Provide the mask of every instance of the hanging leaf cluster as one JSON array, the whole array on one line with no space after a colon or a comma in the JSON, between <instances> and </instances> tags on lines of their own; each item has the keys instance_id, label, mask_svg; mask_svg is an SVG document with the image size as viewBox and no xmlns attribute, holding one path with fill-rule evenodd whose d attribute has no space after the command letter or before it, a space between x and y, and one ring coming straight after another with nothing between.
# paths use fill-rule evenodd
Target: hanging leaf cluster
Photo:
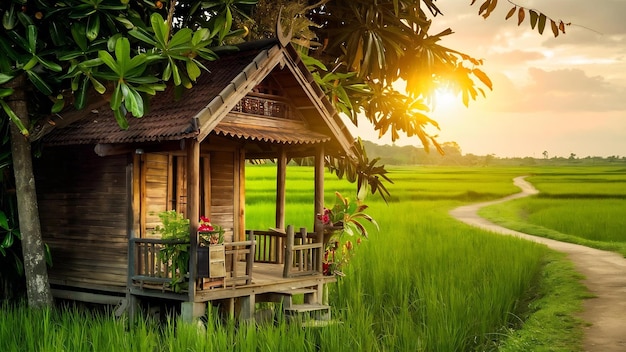
<instances>
[{"instance_id":1,"label":"hanging leaf cluster","mask_svg":"<svg viewBox=\"0 0 626 352\"><path fill-rule=\"evenodd\" d=\"M247 17L255 0L161 0L157 1L143 0L5 0L0 3L3 31L0 31L0 82L0 115L7 116L18 126L24 135L29 135L29 126L23 126L5 102L15 91L6 85L19 75L25 75L42 103L29 107L32 117L47 116L71 106L81 110L100 95L100 99L110 100L110 105L121 128L127 128L129 116L142 117L147 110L150 97L163 90L169 81L178 87L190 88L205 68L202 60L214 60L217 56L213 48L223 48L226 41L242 35L243 30L232 28L237 17Z\"/></svg>"},{"instance_id":2,"label":"hanging leaf cluster","mask_svg":"<svg viewBox=\"0 0 626 352\"><path fill-rule=\"evenodd\" d=\"M565 34L565 27L571 25L571 23L566 23L561 20L555 20L547 16L543 13L537 10L518 5L513 3L513 7L508 11L505 17L506 20L513 18L517 19L518 27L528 18L531 29L536 30L542 35L548 23L550 24L550 28L555 38L558 37L560 33ZM485 0L479 8L479 14L485 18L489 17L497 5L498 0ZM476 0L472 0L471 5L475 4Z\"/></svg>"}]
</instances>

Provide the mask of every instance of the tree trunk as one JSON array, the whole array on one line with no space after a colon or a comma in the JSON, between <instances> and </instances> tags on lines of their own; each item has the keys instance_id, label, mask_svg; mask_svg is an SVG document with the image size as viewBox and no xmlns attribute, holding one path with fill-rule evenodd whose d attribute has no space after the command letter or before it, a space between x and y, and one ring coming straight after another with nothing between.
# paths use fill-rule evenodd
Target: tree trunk
<instances>
[{"instance_id":1,"label":"tree trunk","mask_svg":"<svg viewBox=\"0 0 626 352\"><path fill-rule=\"evenodd\" d=\"M27 136L22 135L14 123L10 123L12 156L17 198L20 231L22 236L22 249L29 307L37 308L52 305L52 298L45 259L44 248L41 231L32 162L31 146ZM24 88L26 83L25 78L22 74L4 86L14 88L14 94L7 99L8 104L22 121L25 126L29 126L28 110Z\"/></svg>"}]
</instances>

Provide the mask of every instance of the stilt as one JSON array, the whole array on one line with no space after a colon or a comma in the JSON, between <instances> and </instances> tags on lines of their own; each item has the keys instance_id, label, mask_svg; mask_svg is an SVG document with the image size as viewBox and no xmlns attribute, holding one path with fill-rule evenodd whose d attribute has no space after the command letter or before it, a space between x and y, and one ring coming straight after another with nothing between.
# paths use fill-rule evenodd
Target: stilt
<instances>
[{"instance_id":1,"label":"stilt","mask_svg":"<svg viewBox=\"0 0 626 352\"><path fill-rule=\"evenodd\" d=\"M240 299L241 303L240 308L239 317L241 321L249 321L253 322L254 320L256 298L255 300L255 294L250 294L252 295L241 297Z\"/></svg>"},{"instance_id":2,"label":"stilt","mask_svg":"<svg viewBox=\"0 0 626 352\"><path fill-rule=\"evenodd\" d=\"M196 321L201 317L207 314L207 308L206 303L202 302L181 302L181 317L184 322L192 323Z\"/></svg>"}]
</instances>

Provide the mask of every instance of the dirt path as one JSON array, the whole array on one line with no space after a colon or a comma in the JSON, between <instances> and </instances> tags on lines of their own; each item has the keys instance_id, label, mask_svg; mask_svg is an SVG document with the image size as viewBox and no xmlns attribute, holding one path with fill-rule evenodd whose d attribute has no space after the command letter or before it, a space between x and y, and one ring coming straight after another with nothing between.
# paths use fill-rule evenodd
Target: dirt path
<instances>
[{"instance_id":1,"label":"dirt path","mask_svg":"<svg viewBox=\"0 0 626 352\"><path fill-rule=\"evenodd\" d=\"M545 244L551 248L568 254L568 258L573 262L576 270L586 277L583 282L596 297L584 301L584 310L581 317L592 325L585 329L584 347L585 351L618 352L626 351L626 259L619 255L614 253L529 235L496 225L478 216L477 212L479 208L490 205L528 196L539 192L521 176L514 179L514 184L520 188L522 192L494 201L463 206L452 210L449 214L463 222L496 233L516 236L533 241Z\"/></svg>"}]
</instances>

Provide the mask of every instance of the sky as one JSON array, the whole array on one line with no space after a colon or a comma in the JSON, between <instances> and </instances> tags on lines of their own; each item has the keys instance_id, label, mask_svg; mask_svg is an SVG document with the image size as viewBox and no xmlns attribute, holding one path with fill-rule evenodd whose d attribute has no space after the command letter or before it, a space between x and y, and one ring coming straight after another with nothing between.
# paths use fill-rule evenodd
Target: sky
<instances>
[{"instance_id":1,"label":"sky","mask_svg":"<svg viewBox=\"0 0 626 352\"><path fill-rule=\"evenodd\" d=\"M481 0L470 6L470 0L447 0L435 2L445 16L434 18L431 33L450 27L455 33L443 40L441 44L485 61L481 68L493 81L493 91L487 90L486 98L480 97L467 108L459 100L441 96L438 105L430 116L440 124L440 130L430 130L440 142L456 141L464 154L486 155L493 154L499 157L529 157L543 158L546 151L549 157L569 157L572 153L581 158L588 156L626 156L626 19L626 0L607 0L597 1L579 0L517 1L518 4L539 10L554 19L572 23L566 30L566 34L554 38L548 24L543 35L531 29L527 19L519 28L515 19L504 20L512 4L501 0L494 12L487 20L477 15ZM390 139L377 140L375 133L363 128L353 133L381 144L392 144ZM394 144L422 146L419 139L403 137Z\"/></svg>"}]
</instances>

